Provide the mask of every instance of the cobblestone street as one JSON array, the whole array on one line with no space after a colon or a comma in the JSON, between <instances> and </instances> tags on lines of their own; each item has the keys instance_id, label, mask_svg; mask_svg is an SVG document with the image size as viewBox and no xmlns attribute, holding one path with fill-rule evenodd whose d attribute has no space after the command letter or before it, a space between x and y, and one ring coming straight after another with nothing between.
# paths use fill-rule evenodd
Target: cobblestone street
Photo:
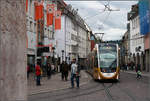
<instances>
[{"instance_id":1,"label":"cobblestone street","mask_svg":"<svg viewBox=\"0 0 150 101\"><path fill-rule=\"evenodd\" d=\"M73 88L75 89L68 88L52 91L46 92L48 93L43 93L32 95L29 96L29 101L150 101L148 98L149 93L148 92L148 77L146 76L139 80L136 79L136 75L134 74L123 72L122 71L120 82L110 82L112 81L106 82L107 81L103 82L95 81L91 79L89 82L83 85L81 85L79 89L77 88ZM70 82L68 82L65 84L69 83L70 85Z\"/></svg>"},{"instance_id":2,"label":"cobblestone street","mask_svg":"<svg viewBox=\"0 0 150 101\"><path fill-rule=\"evenodd\" d=\"M54 91L64 89L70 88L71 87L70 78L70 74L69 72L68 81L62 81L61 78L61 73L55 73L57 74L53 74L51 77L51 79L47 79L47 77L42 77L41 82L41 86L36 86L36 82L34 74L31 74L29 79L28 82L28 95L32 95L45 92ZM90 80L89 75L86 75L88 74L84 71L81 71L81 78L80 85L85 85Z\"/></svg>"}]
</instances>

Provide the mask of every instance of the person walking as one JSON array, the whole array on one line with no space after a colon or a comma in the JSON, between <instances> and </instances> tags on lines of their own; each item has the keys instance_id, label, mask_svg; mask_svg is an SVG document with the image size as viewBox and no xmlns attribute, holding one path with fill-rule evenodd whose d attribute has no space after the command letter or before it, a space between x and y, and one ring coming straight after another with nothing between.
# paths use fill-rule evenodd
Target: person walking
<instances>
[{"instance_id":1,"label":"person walking","mask_svg":"<svg viewBox=\"0 0 150 101\"><path fill-rule=\"evenodd\" d=\"M47 76L49 80L51 77L51 66L49 62L47 65Z\"/></svg>"},{"instance_id":2,"label":"person walking","mask_svg":"<svg viewBox=\"0 0 150 101\"><path fill-rule=\"evenodd\" d=\"M63 61L60 66L61 72L61 79L64 80L64 61Z\"/></svg>"},{"instance_id":3,"label":"person walking","mask_svg":"<svg viewBox=\"0 0 150 101\"><path fill-rule=\"evenodd\" d=\"M125 64L123 62L122 67L123 71L125 71Z\"/></svg>"},{"instance_id":4,"label":"person walking","mask_svg":"<svg viewBox=\"0 0 150 101\"><path fill-rule=\"evenodd\" d=\"M78 68L76 63L76 59L73 59L73 62L71 66L71 85L73 89L74 87L74 78L76 78L76 82L78 89L79 87L79 72L77 71L77 67Z\"/></svg>"},{"instance_id":5,"label":"person walking","mask_svg":"<svg viewBox=\"0 0 150 101\"><path fill-rule=\"evenodd\" d=\"M40 81L41 75L41 69L39 64L38 62L35 68L36 70L36 78L37 76L36 81L36 85L39 86L41 85Z\"/></svg>"},{"instance_id":6,"label":"person walking","mask_svg":"<svg viewBox=\"0 0 150 101\"><path fill-rule=\"evenodd\" d=\"M130 66L131 66L131 70L134 70L134 63L135 62L131 61Z\"/></svg>"},{"instance_id":7,"label":"person walking","mask_svg":"<svg viewBox=\"0 0 150 101\"><path fill-rule=\"evenodd\" d=\"M140 64L137 64L137 72L136 70L137 74L137 77L135 78L140 79L142 77L141 73Z\"/></svg>"},{"instance_id":8,"label":"person walking","mask_svg":"<svg viewBox=\"0 0 150 101\"><path fill-rule=\"evenodd\" d=\"M64 75L66 82L68 79L68 74L69 68L67 62L64 62L64 68L63 69Z\"/></svg>"}]
</instances>

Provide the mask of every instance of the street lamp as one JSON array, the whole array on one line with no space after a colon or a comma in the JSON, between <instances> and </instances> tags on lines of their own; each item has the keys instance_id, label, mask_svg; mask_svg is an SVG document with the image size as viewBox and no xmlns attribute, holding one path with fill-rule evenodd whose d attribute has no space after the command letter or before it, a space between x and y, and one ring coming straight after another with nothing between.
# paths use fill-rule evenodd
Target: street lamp
<instances>
[{"instance_id":1,"label":"street lamp","mask_svg":"<svg viewBox=\"0 0 150 101\"><path fill-rule=\"evenodd\" d=\"M55 52L55 50L54 52L55 48L56 47L52 47L53 56L52 60L54 64L55 62L54 56Z\"/></svg>"},{"instance_id":2,"label":"street lamp","mask_svg":"<svg viewBox=\"0 0 150 101\"><path fill-rule=\"evenodd\" d=\"M62 50L62 60L63 62L64 54L64 50Z\"/></svg>"},{"instance_id":3,"label":"street lamp","mask_svg":"<svg viewBox=\"0 0 150 101\"><path fill-rule=\"evenodd\" d=\"M69 65L70 63L70 57L71 53L69 53Z\"/></svg>"}]
</instances>

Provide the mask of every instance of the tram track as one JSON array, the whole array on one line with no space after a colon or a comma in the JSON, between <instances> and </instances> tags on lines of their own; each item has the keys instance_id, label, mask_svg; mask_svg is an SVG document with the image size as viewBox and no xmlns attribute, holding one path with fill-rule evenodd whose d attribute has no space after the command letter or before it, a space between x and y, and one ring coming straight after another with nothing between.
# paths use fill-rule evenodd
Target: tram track
<instances>
[{"instance_id":1,"label":"tram track","mask_svg":"<svg viewBox=\"0 0 150 101\"><path fill-rule=\"evenodd\" d=\"M41 100L39 99L45 99L45 101L50 101L48 100L55 101L68 101L73 100L73 101L77 99L78 97L80 100L80 97L84 99L86 101L85 98L87 98L87 100L90 96L94 96L96 95L96 101L98 101L100 100L97 100L97 97L101 97L101 101L149 101L149 99L138 100L138 98L131 92L133 91L128 88L124 88L124 86L122 85L124 82L119 83L113 82L96 82L93 80L92 80L86 85L82 86L78 89L79 88L68 89L68 88L63 90L53 91L55 92L50 92L45 95L43 94L42 96L38 97L39 101ZM34 101L34 98L33 100L31 99L30 101ZM88 101L93 101L91 100L90 100ZM98 95L101 94L100 96Z\"/></svg>"},{"instance_id":2,"label":"tram track","mask_svg":"<svg viewBox=\"0 0 150 101\"><path fill-rule=\"evenodd\" d=\"M59 96L59 98L55 98L55 99L53 99L53 101L61 101L61 100L72 99L72 98L80 97L80 96L86 96L87 95L93 94L104 90L104 88L99 87L99 86L95 87L95 89L93 89L93 87L89 89L85 89L83 90L83 89L81 89L83 91L76 94L74 94L74 92L71 92L67 96L62 96L62 95L61 96ZM66 94L63 94L63 95L66 95ZM90 89L92 89L91 91ZM89 91L90 90L90 91ZM62 97L61 96L62 96Z\"/></svg>"},{"instance_id":3,"label":"tram track","mask_svg":"<svg viewBox=\"0 0 150 101\"><path fill-rule=\"evenodd\" d=\"M101 90L105 90L101 88L100 90L99 87L100 84L96 82L95 83L97 84L91 85L86 86L88 87L82 88L82 87L77 90L75 89L77 88L70 89L68 88L63 90L63 92L60 91L62 90L60 90L53 92L47 92L47 95L46 93L42 93L46 96L39 97L39 99L51 97L56 97L54 96L59 97L67 95L66 97L62 98L61 99L69 99L70 97L68 96L75 97L86 95L93 94L91 93L97 92ZM78 94L74 95L75 92L81 92ZM59 98L59 100L53 100L55 101L59 101L60 100ZM33 95L34 96L29 96L31 97L35 96ZM93 82L92 80L91 82ZM51 93L53 94L50 94Z\"/></svg>"},{"instance_id":4,"label":"tram track","mask_svg":"<svg viewBox=\"0 0 150 101\"><path fill-rule=\"evenodd\" d=\"M105 93L108 99L108 101L113 101L113 97L110 92L110 88L113 87L114 83L110 83L112 84L108 86L106 86L106 83L102 83L102 85L104 88Z\"/></svg>"},{"instance_id":5,"label":"tram track","mask_svg":"<svg viewBox=\"0 0 150 101\"><path fill-rule=\"evenodd\" d=\"M117 89L118 87L120 91L126 95L132 100L130 101L139 101L135 99L137 98L127 89L125 89L121 88L118 84L111 83L111 85L109 86L106 85L106 83L102 83L102 84L104 88L105 93L108 99L108 101L119 101L115 99L112 97L116 97L114 96L110 93L114 91L110 90L110 88L116 85L117 87Z\"/></svg>"},{"instance_id":6,"label":"tram track","mask_svg":"<svg viewBox=\"0 0 150 101\"><path fill-rule=\"evenodd\" d=\"M126 89L121 88L117 83L116 85L118 89L119 87L119 90L129 97L132 101L137 101L135 96L126 88Z\"/></svg>"}]
</instances>

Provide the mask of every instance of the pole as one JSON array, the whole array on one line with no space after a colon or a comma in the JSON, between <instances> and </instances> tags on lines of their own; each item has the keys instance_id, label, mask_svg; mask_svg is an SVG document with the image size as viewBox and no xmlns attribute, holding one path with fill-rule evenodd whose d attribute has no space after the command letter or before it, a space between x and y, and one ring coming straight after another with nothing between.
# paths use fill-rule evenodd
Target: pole
<instances>
[{"instance_id":1,"label":"pole","mask_svg":"<svg viewBox=\"0 0 150 101\"><path fill-rule=\"evenodd\" d=\"M65 16L65 62L66 60L66 17L68 16Z\"/></svg>"},{"instance_id":2,"label":"pole","mask_svg":"<svg viewBox=\"0 0 150 101\"><path fill-rule=\"evenodd\" d=\"M36 42L35 53L35 66L37 63L37 51L38 47L37 49L38 43L38 19L36 22L36 36L37 34L36 38Z\"/></svg>"},{"instance_id":3,"label":"pole","mask_svg":"<svg viewBox=\"0 0 150 101\"><path fill-rule=\"evenodd\" d=\"M149 24L149 34L148 32L149 36L149 62L150 60L150 21ZM148 91L149 94L147 95L150 95L150 72L149 74L149 84L148 82L149 89L149 93ZM148 0L149 4L149 15L150 13L150 1ZM150 69L150 62L148 65L149 71ZM150 20L150 14L149 16L149 22ZM150 100L150 96L148 96L149 98Z\"/></svg>"}]
</instances>

